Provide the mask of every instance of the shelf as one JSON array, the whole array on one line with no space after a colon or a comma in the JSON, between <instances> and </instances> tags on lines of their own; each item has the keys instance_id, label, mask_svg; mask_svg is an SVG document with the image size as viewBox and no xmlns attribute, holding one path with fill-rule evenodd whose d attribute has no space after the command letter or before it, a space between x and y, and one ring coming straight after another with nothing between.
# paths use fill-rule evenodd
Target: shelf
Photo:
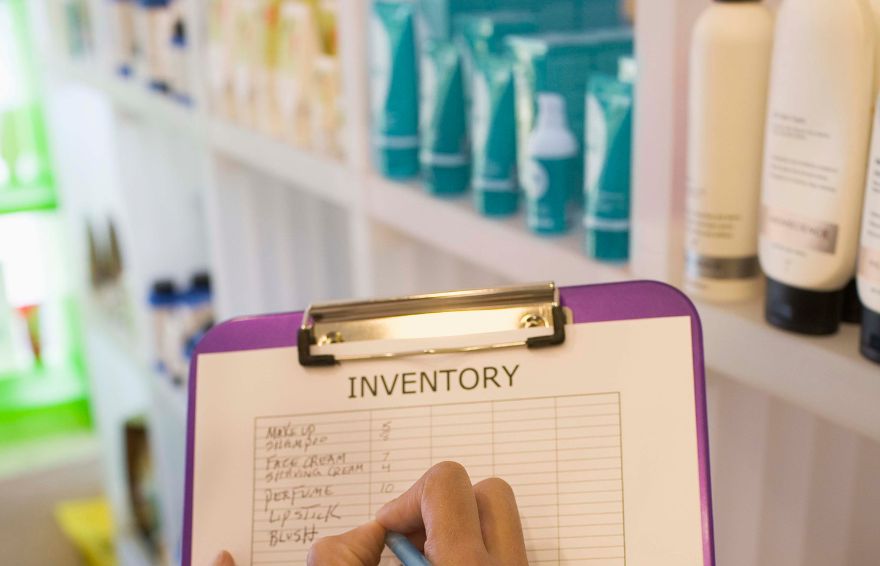
<instances>
[{"instance_id":1,"label":"shelf","mask_svg":"<svg viewBox=\"0 0 880 566\"><path fill-rule=\"evenodd\" d=\"M117 546L117 553L121 566L154 566L158 563L152 559L145 545L136 535L128 533L122 533L116 537L115 542Z\"/></svg>"},{"instance_id":2,"label":"shelf","mask_svg":"<svg viewBox=\"0 0 880 566\"><path fill-rule=\"evenodd\" d=\"M163 415L169 414L174 420L174 424L181 434L185 434L186 427L188 406L187 401L187 392L184 386L177 386L171 383L168 377L160 374L156 371L151 371L150 375L154 401L162 407L163 411Z\"/></svg>"},{"instance_id":3,"label":"shelf","mask_svg":"<svg viewBox=\"0 0 880 566\"><path fill-rule=\"evenodd\" d=\"M427 194L416 184L403 184L373 177L369 183L368 191L369 213L376 220L413 238L436 247L515 281L530 281L551 280L563 285L619 281L632 278L625 267L599 263L588 259L583 252L583 234L578 229L565 236L552 238L535 235L528 230L522 214L503 220L486 218L475 212L469 195L453 200L435 198Z\"/></svg>"},{"instance_id":4,"label":"shelf","mask_svg":"<svg viewBox=\"0 0 880 566\"><path fill-rule=\"evenodd\" d=\"M347 206L352 202L351 193L355 188L355 184L350 181L349 171L344 163L327 156L299 149L261 133L246 129L219 119L210 119L209 124L209 143L219 153L292 185L317 197L342 206Z\"/></svg>"},{"instance_id":5,"label":"shelf","mask_svg":"<svg viewBox=\"0 0 880 566\"><path fill-rule=\"evenodd\" d=\"M880 441L880 368L859 355L859 327L845 324L837 335L828 337L810 337L791 334L769 326L764 320L761 301L735 306L698 305L703 327L707 365L723 375L792 403L826 419Z\"/></svg>"},{"instance_id":6,"label":"shelf","mask_svg":"<svg viewBox=\"0 0 880 566\"><path fill-rule=\"evenodd\" d=\"M51 187L34 187L32 188L10 188L4 189L0 188L0 214L29 211L46 210L56 209L57 203L55 189Z\"/></svg>"},{"instance_id":7,"label":"shelf","mask_svg":"<svg viewBox=\"0 0 880 566\"><path fill-rule=\"evenodd\" d=\"M205 129L200 126L200 116L194 107L185 105L165 94L153 91L136 77L127 78L115 75L99 66L94 62L58 59L49 62L48 66L58 78L87 86L107 95L117 107L143 121L159 124L182 134L197 137L203 135Z\"/></svg>"}]
</instances>

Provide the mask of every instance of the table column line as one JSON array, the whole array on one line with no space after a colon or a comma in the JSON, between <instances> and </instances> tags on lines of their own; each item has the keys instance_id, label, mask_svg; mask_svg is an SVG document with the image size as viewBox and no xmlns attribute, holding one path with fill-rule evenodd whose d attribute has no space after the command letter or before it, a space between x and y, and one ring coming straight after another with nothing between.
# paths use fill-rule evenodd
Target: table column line
<instances>
[{"instance_id":1,"label":"table column line","mask_svg":"<svg viewBox=\"0 0 880 566\"><path fill-rule=\"evenodd\" d=\"M369 479L368 488L368 513L367 520L369 521L373 514L372 509L373 462L374 458L372 437L373 433L373 415L374 411L370 409L369 413L368 438L369 460L369 464L368 475Z\"/></svg>"},{"instance_id":2,"label":"table column line","mask_svg":"<svg viewBox=\"0 0 880 566\"><path fill-rule=\"evenodd\" d=\"M555 454L556 458L554 467L555 471L556 500L556 507L557 515L556 519L557 531L557 560L561 560L560 517L559 475L559 453L558 430L559 426L558 419L558 397L554 397L554 432Z\"/></svg>"},{"instance_id":3,"label":"table column line","mask_svg":"<svg viewBox=\"0 0 880 566\"><path fill-rule=\"evenodd\" d=\"M491 464L492 476L496 476L495 467L495 420L495 401L490 401L490 436Z\"/></svg>"}]
</instances>

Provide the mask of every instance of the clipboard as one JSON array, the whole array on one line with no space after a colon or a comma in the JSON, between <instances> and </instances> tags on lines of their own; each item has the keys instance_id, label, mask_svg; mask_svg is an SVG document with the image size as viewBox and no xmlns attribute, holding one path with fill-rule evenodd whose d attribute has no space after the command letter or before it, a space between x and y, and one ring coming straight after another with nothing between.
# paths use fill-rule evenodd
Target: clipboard
<instances>
[{"instance_id":1,"label":"clipboard","mask_svg":"<svg viewBox=\"0 0 880 566\"><path fill-rule=\"evenodd\" d=\"M306 311L235 319L217 326L208 333L196 349L190 369L187 438L184 526L181 551L183 566L201 564L205 551L199 548L199 536L204 537L218 501L224 501L220 494L232 494L237 488L242 510L246 494L251 505L250 532L233 531L236 536L216 539L211 557L224 548L229 550L228 538L238 538L237 564L267 564L273 562L263 558L270 555L294 563L305 554L288 554L285 544L308 541L299 539L302 533L290 531L290 537L284 542L274 534L267 540L266 530L257 527L279 519L281 513L267 495L264 510L259 489L280 498L281 492L258 487L259 482L272 479L271 472L258 467L264 459L258 452L263 432L270 434L294 423L293 417L271 410L267 416L254 409L253 414L237 415L241 423L255 427L247 431L253 450L253 467L250 472L242 471L227 482L237 485L219 487L214 485L216 475L223 475L222 463L232 457L227 442L235 444L228 433L219 439L211 430L200 430L212 423L227 422L226 416L235 414L237 402L250 394L241 392L222 408L215 398L207 399L210 381L223 372L228 383L239 383L244 392L259 388L261 368L290 366L290 372L308 375L311 384L323 387L331 381L337 381L339 410L335 413L324 411L319 407L323 393L293 390L287 392L292 404L308 404L312 409L301 408L293 413L311 415L308 422L333 423L363 418L369 433L371 455L367 456L366 469L362 463L359 473L370 467L370 483L366 483L374 510L377 498L372 491L385 490L385 484L374 483L372 467L378 467L372 440L384 432L376 427L376 415L395 414L414 419L415 411L430 411L436 421L447 417L447 422L462 421L469 402L454 395L466 396L477 390L480 399L472 403L474 410L465 414L478 416L492 412L492 423L509 422L515 428L519 422L542 419L543 411L548 402L555 408L556 462L556 527L543 527L543 521L553 521L546 511L532 519L523 514L523 526L535 525L534 532L545 538L534 538L534 549L530 548L530 560L535 563L586 564L619 564L662 563L715 565L715 560L706 403L706 389L700 318L694 306L687 297L673 287L657 282L643 281L558 288L552 283L504 288L452 292L384 300L336 303L314 306ZM490 366L495 374L484 368L482 375L471 360L483 359L487 356L514 355L520 360L538 360L534 367L552 367L555 359L567 352L571 355L581 355L588 350L594 358L607 357L611 360L610 373L631 371L616 367L639 363L639 350L651 351L658 357L671 348L660 345L671 335L679 336L674 349L679 350L677 379L692 378L692 384L684 383L688 393L681 396L694 404L684 412L679 398L676 413L659 413L658 428L678 426L675 433L677 454L693 449L680 470L638 469L643 464L641 455L654 449L634 448L627 461L624 436L629 417L620 416L627 410L627 400L637 397L637 393L616 393L617 418L596 412L601 405L614 407L608 400L615 392L587 392L577 396L580 387L588 388L588 382L573 383L565 396L527 396L521 399L514 390L514 376L510 375L510 389L504 390L505 379L497 377L500 369ZM617 431L620 465L619 526L586 517L581 532L567 524L565 517L572 514L560 512L564 506L567 510L584 508L609 509L595 514L614 518L618 516L617 495L611 495L611 501L600 501L588 494L602 490L570 491L560 478L564 475L576 483L582 472L565 470L566 461L583 462L574 458L560 458L562 442L585 443L583 450L605 451L609 460L615 448L603 448L589 435L577 436L584 426L599 431ZM442 370L420 371L396 373L393 382L384 375L347 376L344 372L335 380L329 376L340 368L372 368L391 363L417 364L441 358L450 366L451 360L460 360L465 368L457 374L447 373L444 387ZM689 514L687 518L674 518L662 523L673 523L670 529L687 527L680 549L668 541L650 540L652 535L643 535L661 524L642 524L661 512ZM510 460L516 452L495 449L506 429L492 424L492 463ZM617 477L613 466L602 468L591 466L584 475L592 474L599 478L594 485L602 487ZM669 489L683 493L681 507L688 509L683 512L666 502L647 500ZM528 382L533 389L536 382L550 377L517 377L517 385ZM266 366L253 367L252 354L266 354ZM549 434L533 427L528 432L510 433L518 437ZM625 499L628 481L637 485L634 499ZM656 403L642 398L640 409L665 403L660 394ZM326 526L335 511L328 511L316 517ZM333 524L319 532L314 530L306 534L313 536L332 534ZM398 401L400 393L413 393L413 399L423 395L424 399ZM652 484L656 475L659 482L671 478L676 487ZM357 404L366 398L372 409L359 412ZM582 541L595 536L596 545L562 541ZM523 497L542 500L547 495L526 493ZM243 435L244 424L226 430ZM618 362L613 355L617 344L623 344ZM656 336L658 344L643 340L642 336ZM583 375L583 379L604 379L604 375ZM253 396L264 395L266 403L274 394L253 392ZM403 404L398 407L383 408L393 400ZM651 423L641 423L635 430L645 430ZM580 358L587 371L591 359ZM652 556L651 552L670 552L667 556ZM428 435L449 444L450 437L437 437ZM554 531L557 541L554 556L552 535ZM604 542L613 542L622 548L614 549ZM503 413L509 409L510 420L504 421ZM293 506L292 497L280 507ZM563 418L575 425L562 427ZM577 340L591 340L575 348ZM640 417L632 410L632 421L638 421ZM553 481L548 480L544 486L552 490ZM644 508L639 509L639 498L646 501ZM534 446L543 446L543 440L536 440ZM318 424L319 429L323 426L330 430L331 424ZM653 463L664 461L655 454ZM236 515L243 527L247 521ZM310 494L299 492L300 500ZM579 382L580 375L567 381ZM580 448L572 448L573 454L579 454ZM369 374L372 369L359 372L347 372ZM392 422L389 416L382 426ZM600 474L610 474L607 481ZM421 374L421 391L417 382ZM543 466L548 462L541 462L533 466ZM337 466L336 471L341 474L344 470ZM521 515L525 504L520 501ZM519 501L520 493L513 483ZM408 426L420 421L410 420ZM282 385L286 378L278 377ZM277 409L278 399L272 399ZM251 454L241 454L243 460ZM362 523L371 515L368 511ZM304 543L296 548L308 548ZM297 426L308 421L299 420ZM666 425L667 421L679 424ZM242 493L252 488L252 493ZM287 418L281 421L272 418Z\"/></svg>"}]
</instances>

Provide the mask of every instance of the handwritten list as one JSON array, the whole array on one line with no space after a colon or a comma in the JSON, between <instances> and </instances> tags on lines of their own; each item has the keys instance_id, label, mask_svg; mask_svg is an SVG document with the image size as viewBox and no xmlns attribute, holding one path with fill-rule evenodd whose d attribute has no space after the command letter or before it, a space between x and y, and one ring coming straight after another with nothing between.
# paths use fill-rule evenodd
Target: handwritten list
<instances>
[{"instance_id":1,"label":"handwritten list","mask_svg":"<svg viewBox=\"0 0 880 566\"><path fill-rule=\"evenodd\" d=\"M610 393L327 413L255 418L254 495L251 558L254 566L304 563L311 544L318 538L351 529L372 518L376 511L415 482L432 465L446 459L465 465L474 483L494 475L507 480L514 489L522 518L530 564L586 564L600 566L621 566L625 563L620 394ZM396 563L389 554L387 564Z\"/></svg>"}]
</instances>

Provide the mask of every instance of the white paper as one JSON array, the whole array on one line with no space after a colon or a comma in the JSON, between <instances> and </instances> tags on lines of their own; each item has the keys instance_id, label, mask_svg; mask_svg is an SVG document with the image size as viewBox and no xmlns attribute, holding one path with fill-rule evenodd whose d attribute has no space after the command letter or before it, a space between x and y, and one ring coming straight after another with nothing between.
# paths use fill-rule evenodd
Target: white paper
<instances>
[{"instance_id":1,"label":"white paper","mask_svg":"<svg viewBox=\"0 0 880 566\"><path fill-rule=\"evenodd\" d=\"M303 564L311 541L361 525L384 503L404 491L433 464L447 459L461 462L474 482L497 475L513 486L522 516L530 564L647 565L698 565L703 563L693 366L689 317L569 325L565 345L540 351L523 349L352 363L330 368L302 369L292 348L199 356L194 481L193 565L208 564L222 548L230 551L240 565Z\"/></svg>"}]
</instances>

